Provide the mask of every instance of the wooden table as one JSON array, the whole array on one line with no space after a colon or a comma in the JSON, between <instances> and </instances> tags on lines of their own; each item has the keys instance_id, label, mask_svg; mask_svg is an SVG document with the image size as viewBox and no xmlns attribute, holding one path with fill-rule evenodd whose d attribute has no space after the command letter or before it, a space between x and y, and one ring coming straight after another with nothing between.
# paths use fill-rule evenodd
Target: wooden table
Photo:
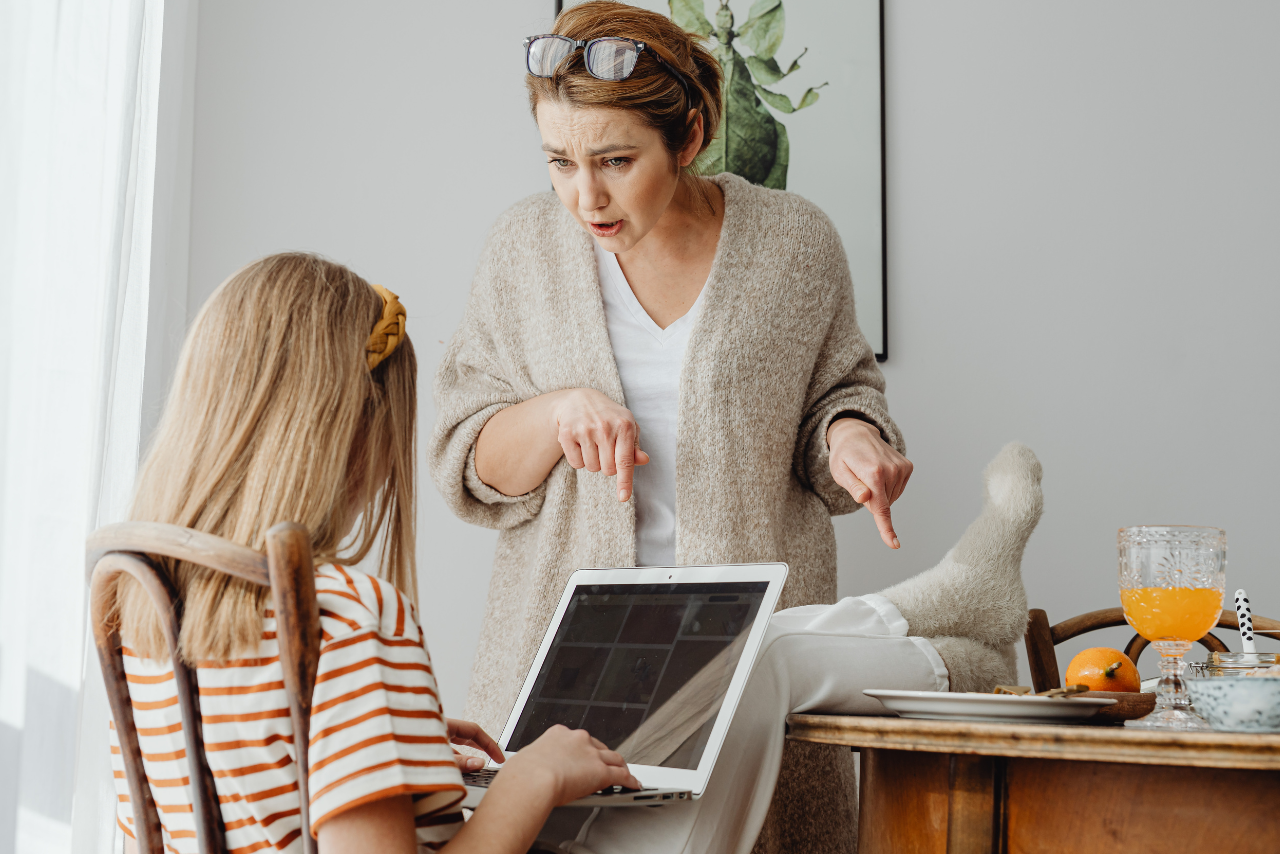
<instances>
[{"instance_id":1,"label":"wooden table","mask_svg":"<svg viewBox=\"0 0 1280 854\"><path fill-rule=\"evenodd\" d=\"M1280 852L1280 736L1219 733L1169 733L1112 726L1049 726L930 721L883 717L792 715L787 718L789 740L848 746L861 753L859 854L1104 854L1178 854L1243 854Z\"/></svg>"}]
</instances>

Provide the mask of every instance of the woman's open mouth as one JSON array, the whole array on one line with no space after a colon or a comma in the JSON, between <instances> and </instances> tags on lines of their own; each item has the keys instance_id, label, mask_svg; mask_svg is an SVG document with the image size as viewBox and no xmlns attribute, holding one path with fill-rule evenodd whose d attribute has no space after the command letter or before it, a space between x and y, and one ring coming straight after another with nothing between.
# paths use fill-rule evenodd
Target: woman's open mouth
<instances>
[{"instance_id":1,"label":"woman's open mouth","mask_svg":"<svg viewBox=\"0 0 1280 854\"><path fill-rule=\"evenodd\" d=\"M598 237L609 237L616 236L619 232L623 224L623 219L611 222L588 222L587 225L592 234Z\"/></svg>"}]
</instances>

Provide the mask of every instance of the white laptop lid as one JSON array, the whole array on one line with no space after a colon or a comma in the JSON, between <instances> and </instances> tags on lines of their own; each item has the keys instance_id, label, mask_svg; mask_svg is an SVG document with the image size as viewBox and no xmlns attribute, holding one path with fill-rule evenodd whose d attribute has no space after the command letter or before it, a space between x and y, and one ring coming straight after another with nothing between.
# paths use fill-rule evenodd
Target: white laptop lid
<instances>
[{"instance_id":1,"label":"white laptop lid","mask_svg":"<svg viewBox=\"0 0 1280 854\"><path fill-rule=\"evenodd\" d=\"M518 751L556 723L586 730L624 755L634 775L647 787L685 787L697 797L703 793L789 570L785 563L764 564L578 570L571 576L499 742L506 752Z\"/></svg>"}]
</instances>

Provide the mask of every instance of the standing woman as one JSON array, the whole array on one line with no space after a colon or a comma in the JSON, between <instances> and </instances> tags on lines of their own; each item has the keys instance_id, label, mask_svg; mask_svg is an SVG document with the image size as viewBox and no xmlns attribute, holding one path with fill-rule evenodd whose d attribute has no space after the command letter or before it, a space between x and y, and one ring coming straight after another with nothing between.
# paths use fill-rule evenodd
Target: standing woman
<instances>
[{"instance_id":1,"label":"standing woman","mask_svg":"<svg viewBox=\"0 0 1280 854\"><path fill-rule=\"evenodd\" d=\"M501 530L469 699L469 714L486 729L501 730L571 572L579 568L786 561L792 569L779 608L836 601L836 545L830 517L868 505L888 547L899 547L888 510L911 476L901 434L887 413L882 376L856 322L850 272L838 235L826 215L799 196L755 186L732 174L699 178L691 165L719 130L722 74L713 56L662 14L597 0L567 9L556 21L557 38L537 37L527 44L529 96L554 190L519 202L498 220L484 249L464 317L444 356L434 384L439 415L431 446L432 477L454 511L466 521ZM807 851L848 850L840 828L819 825L852 817L836 751L815 751L802 765L824 783L800 795L788 781L801 764L786 761L765 835Z\"/></svg>"}]
</instances>

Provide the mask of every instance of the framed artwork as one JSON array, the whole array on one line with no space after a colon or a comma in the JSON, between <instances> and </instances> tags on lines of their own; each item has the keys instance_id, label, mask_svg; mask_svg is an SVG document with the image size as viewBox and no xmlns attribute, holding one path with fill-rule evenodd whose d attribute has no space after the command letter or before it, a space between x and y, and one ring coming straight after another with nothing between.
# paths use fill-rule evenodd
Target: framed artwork
<instances>
[{"instance_id":1,"label":"framed artwork","mask_svg":"<svg viewBox=\"0 0 1280 854\"><path fill-rule=\"evenodd\" d=\"M631 4L666 14L685 29L705 39L725 70L724 121L716 140L702 156L701 166L706 175L728 170L764 186L796 192L818 205L833 221L841 237L852 272L859 323L879 362L888 357L884 160L883 0L845 0L838 4L809 0L629 0ZM563 3L555 2L557 15Z\"/></svg>"}]
</instances>

